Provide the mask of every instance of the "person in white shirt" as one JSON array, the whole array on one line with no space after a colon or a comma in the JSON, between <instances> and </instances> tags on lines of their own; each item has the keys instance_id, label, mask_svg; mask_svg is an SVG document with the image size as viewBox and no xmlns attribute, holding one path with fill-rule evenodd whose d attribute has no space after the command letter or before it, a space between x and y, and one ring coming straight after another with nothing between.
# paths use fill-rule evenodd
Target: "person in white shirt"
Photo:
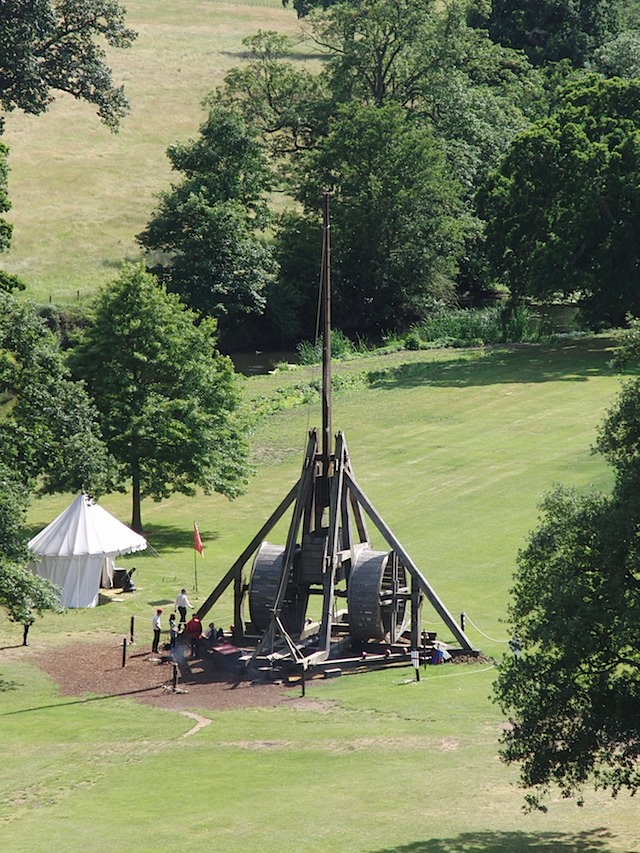
<instances>
[{"instance_id":1,"label":"person in white shirt","mask_svg":"<svg viewBox=\"0 0 640 853\"><path fill-rule=\"evenodd\" d=\"M152 619L153 635L154 635L153 639L152 650L153 653L158 653L158 649L161 632L161 619L162 609L158 608Z\"/></svg>"},{"instance_id":2,"label":"person in white shirt","mask_svg":"<svg viewBox=\"0 0 640 853\"><path fill-rule=\"evenodd\" d=\"M183 588L176 598L175 603L175 608L179 611L180 615L179 625L186 623L186 618L187 608L194 609L186 594L186 589Z\"/></svg>"}]
</instances>

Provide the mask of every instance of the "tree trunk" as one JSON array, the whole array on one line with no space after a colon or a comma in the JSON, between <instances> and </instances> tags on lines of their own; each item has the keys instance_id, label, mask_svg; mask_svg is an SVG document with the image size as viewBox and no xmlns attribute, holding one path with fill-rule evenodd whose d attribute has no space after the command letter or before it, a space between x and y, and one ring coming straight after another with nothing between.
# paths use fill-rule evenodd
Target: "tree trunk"
<instances>
[{"instance_id":1,"label":"tree trunk","mask_svg":"<svg viewBox=\"0 0 640 853\"><path fill-rule=\"evenodd\" d=\"M134 462L132 476L132 518L131 527L136 532L142 534L141 509L140 484L140 476L138 464Z\"/></svg>"}]
</instances>

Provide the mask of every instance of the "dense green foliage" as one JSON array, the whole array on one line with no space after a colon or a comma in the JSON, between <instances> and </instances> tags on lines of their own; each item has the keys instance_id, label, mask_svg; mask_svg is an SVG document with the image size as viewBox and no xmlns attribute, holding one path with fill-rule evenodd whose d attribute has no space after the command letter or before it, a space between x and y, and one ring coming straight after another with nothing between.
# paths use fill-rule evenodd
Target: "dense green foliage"
<instances>
[{"instance_id":1,"label":"dense green foliage","mask_svg":"<svg viewBox=\"0 0 640 853\"><path fill-rule=\"evenodd\" d=\"M21 483L39 486L44 491L78 491L83 487L98 494L106 487L108 463L106 450L100 436L97 412L83 388L72 380L61 353L58 340L47 328L30 305L18 302L11 295L0 292L0 390L3 405L0 409L0 457Z\"/></svg>"},{"instance_id":2,"label":"dense green foliage","mask_svg":"<svg viewBox=\"0 0 640 853\"><path fill-rule=\"evenodd\" d=\"M494 271L505 278L515 296L527 295L543 299L578 294L585 314L594 323L621 324L627 312L640 312L640 284L638 259L640 199L640 85L637 80L605 79L592 75L569 84L558 96L558 109L547 119L539 121L514 141L512 148L480 197L480 208L487 221L486 240Z\"/></svg>"},{"instance_id":3,"label":"dense green foliage","mask_svg":"<svg viewBox=\"0 0 640 853\"><path fill-rule=\"evenodd\" d=\"M30 626L35 620L34 612L42 616L45 611L60 612L60 591L50 580L37 576L20 564L6 561L0 552L0 604L6 609L8 618L25 626Z\"/></svg>"},{"instance_id":4,"label":"dense green foliage","mask_svg":"<svg viewBox=\"0 0 640 853\"><path fill-rule=\"evenodd\" d=\"M617 5L611 0L511 0L492 0L487 11L474 14L474 18L488 28L493 39L502 44L524 51L534 63L542 63L570 59L573 64L581 67L592 56L595 50L616 34L618 25Z\"/></svg>"},{"instance_id":5,"label":"dense green foliage","mask_svg":"<svg viewBox=\"0 0 640 853\"><path fill-rule=\"evenodd\" d=\"M53 98L53 92L65 92L97 106L100 118L114 130L129 109L122 87L113 85L111 70L105 63L106 55L102 42L110 47L125 48L130 46L136 34L124 24L125 9L115 0L4 0L0 7L0 104L7 112L16 108L35 114L45 111Z\"/></svg>"},{"instance_id":6,"label":"dense green foliage","mask_svg":"<svg viewBox=\"0 0 640 853\"><path fill-rule=\"evenodd\" d=\"M0 214L7 212L11 207L8 195L8 184L7 180L8 174L8 164L7 160L8 154L8 148L5 144L0 142ZM12 227L5 219L0 217L0 252L9 247L12 231ZM7 286L0 289L8 290Z\"/></svg>"},{"instance_id":7,"label":"dense green foliage","mask_svg":"<svg viewBox=\"0 0 640 853\"><path fill-rule=\"evenodd\" d=\"M185 145L175 144L167 152L173 168L184 180L162 195L159 207L139 240L157 259L152 268L158 277L196 309L218 318L220 333L226 345L237 345L241 338L243 322L248 314L262 312L265 300L264 290L275 275L277 268L269 248L259 236L269 223L269 213L265 197L271 185L271 175L264 153L251 132L238 115L212 103L197 139Z\"/></svg>"},{"instance_id":8,"label":"dense green foliage","mask_svg":"<svg viewBox=\"0 0 640 853\"><path fill-rule=\"evenodd\" d=\"M105 484L107 454L97 428L97 414L83 389L71 381L56 339L46 328L31 306L18 303L13 297L0 291L0 470L0 603L6 607L10 619L28 625L34 620L33 613L58 609L58 590L48 581L37 577L25 569L27 558L26 537L23 529L30 492L38 484L45 491L76 491L83 487L99 491Z\"/></svg>"},{"instance_id":9,"label":"dense green foliage","mask_svg":"<svg viewBox=\"0 0 640 853\"><path fill-rule=\"evenodd\" d=\"M405 343L408 349L418 349L436 346L443 347L481 346L491 344L540 341L549 336L549 324L539 317L535 316L527 306L498 305L479 309L447 309L434 311L432 315L413 327L405 337Z\"/></svg>"},{"instance_id":10,"label":"dense green foliage","mask_svg":"<svg viewBox=\"0 0 640 853\"><path fill-rule=\"evenodd\" d=\"M444 158L430 130L409 116L394 102L382 106L346 104L338 110L329 132L320 141L305 163L306 173L299 191L309 212L318 208L317 186L331 190L331 244L335 315L345 331L379 337L384 330L403 328L424 315L434 300L452 301L455 260L461 243L462 211L458 189L446 170Z\"/></svg>"},{"instance_id":11,"label":"dense green foliage","mask_svg":"<svg viewBox=\"0 0 640 853\"><path fill-rule=\"evenodd\" d=\"M557 784L565 796L580 794L585 783L611 788L614 794L623 787L635 792L640 785L637 763L640 752L638 713L640 705L640 660L637 643L637 623L640 616L639 565L635 531L639 522L637 470L620 476L613 495L581 495L560 486L543 501L541 523L520 555L511 611L512 626L523 651L502 663L496 687L498 701L514 727L503 735L502 758L520 765L522 786L534 790L526 796L530 805L540 807L551 785Z\"/></svg>"},{"instance_id":12,"label":"dense green foliage","mask_svg":"<svg viewBox=\"0 0 640 853\"><path fill-rule=\"evenodd\" d=\"M303 206L280 217L275 240L281 271L279 281L267 289L267 318L280 336L308 335L315 315L314 291L319 263L313 231L318 230L321 188L332 189L333 252L332 285L336 305L335 322L350 333L371 334L401 328L426 315L435 302L454 300L460 266L464 267L464 290L483 289L476 276L481 265L470 260L480 252L480 225L473 211L473 191L507 148L513 135L526 126L535 95L544 95L539 78L521 54L493 43L485 33L467 25L465 3L440 5L430 0L375 0L365 3L339 3L309 16L309 38L325 59L318 74L299 68L290 60L296 49L292 42L274 33L261 33L247 41L252 61L231 71L216 97L243 115L261 134L288 193Z\"/></svg>"},{"instance_id":13,"label":"dense green foliage","mask_svg":"<svg viewBox=\"0 0 640 853\"><path fill-rule=\"evenodd\" d=\"M125 267L116 282L98 297L94 322L85 329L70 358L75 376L84 380L100 414L100 421L105 441L118 466L115 475L119 484L132 486L132 528L142 530L141 499L147 496L159 501L174 492L193 494L196 486L230 496L237 495L245 481L247 448L232 362L215 351L216 325L211 319L197 323L198 317L140 266Z\"/></svg>"},{"instance_id":14,"label":"dense green foliage","mask_svg":"<svg viewBox=\"0 0 640 853\"><path fill-rule=\"evenodd\" d=\"M610 789L615 796L623 788L635 793L640 787L640 653L636 631L640 616L640 552L637 545L640 515L640 379L627 383L599 429L597 448L615 469L615 485L610 495L593 492L587 495L559 486L541 503L542 519L519 556L510 617L522 653L504 660L496 686L496 698L514 726L502 738L502 758L520 764L521 784L532 791L526 797L530 807L545 808L544 799L553 785L558 785L564 796L580 795L587 784ZM637 342L632 336L624 346L630 358L637 355Z\"/></svg>"}]
</instances>

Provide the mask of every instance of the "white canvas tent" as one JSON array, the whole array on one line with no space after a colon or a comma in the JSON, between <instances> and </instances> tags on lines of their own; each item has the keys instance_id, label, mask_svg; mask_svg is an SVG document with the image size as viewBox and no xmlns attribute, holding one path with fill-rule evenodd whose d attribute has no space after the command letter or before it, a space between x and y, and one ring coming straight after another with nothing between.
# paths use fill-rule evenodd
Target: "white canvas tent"
<instances>
[{"instance_id":1,"label":"white canvas tent","mask_svg":"<svg viewBox=\"0 0 640 853\"><path fill-rule=\"evenodd\" d=\"M98 603L100 583L110 586L113 574L114 558L119 555L144 550L148 542L141 536L133 531L85 495L81 493L62 513L28 543L29 548L40 558L30 566L36 575L49 579L62 587L61 606L70 608L93 607Z\"/></svg>"}]
</instances>

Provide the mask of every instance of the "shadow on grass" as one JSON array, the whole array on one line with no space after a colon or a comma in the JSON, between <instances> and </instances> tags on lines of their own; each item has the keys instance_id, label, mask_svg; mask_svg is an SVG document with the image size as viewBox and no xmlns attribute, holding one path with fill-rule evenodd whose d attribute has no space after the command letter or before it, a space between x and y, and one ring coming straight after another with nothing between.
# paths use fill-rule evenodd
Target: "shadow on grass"
<instances>
[{"instance_id":1,"label":"shadow on grass","mask_svg":"<svg viewBox=\"0 0 640 853\"><path fill-rule=\"evenodd\" d=\"M0 716L15 716L45 710L76 705L81 705L108 700L116 698L133 696L133 697L154 691L157 691L160 685L151 685L153 686L131 690L81 698L66 701L54 702L44 705L36 706L28 708L22 708L18 710L5 712L0 712Z\"/></svg>"},{"instance_id":2,"label":"shadow on grass","mask_svg":"<svg viewBox=\"0 0 640 853\"><path fill-rule=\"evenodd\" d=\"M615 836L603 827L592 830L574 833L546 832L476 832L464 833L454 838L418 841L406 845L377 849L370 853L526 853L583 853L614 853L615 848L610 846L615 840Z\"/></svg>"},{"instance_id":3,"label":"shadow on grass","mask_svg":"<svg viewBox=\"0 0 640 853\"><path fill-rule=\"evenodd\" d=\"M476 358L466 355L452 361L408 363L386 370L368 372L368 379L372 388L383 390L393 390L428 385L452 387L467 387L511 383L538 383L552 381L584 382L596 376L618 375L618 371L608 366L616 341L608 338L590 338L543 345L522 345L507 349L500 348L487 352Z\"/></svg>"},{"instance_id":4,"label":"shadow on grass","mask_svg":"<svg viewBox=\"0 0 640 853\"><path fill-rule=\"evenodd\" d=\"M299 50L288 52L285 57L286 61L308 61L310 60L324 62L328 61L328 55L312 51ZM250 50L244 51L221 51L221 55L236 60L251 61L255 58Z\"/></svg>"},{"instance_id":5,"label":"shadow on grass","mask_svg":"<svg viewBox=\"0 0 640 853\"><path fill-rule=\"evenodd\" d=\"M13 681L9 681L2 678L0 678L0 693L18 689L17 688L21 685L17 682Z\"/></svg>"},{"instance_id":6,"label":"shadow on grass","mask_svg":"<svg viewBox=\"0 0 640 853\"><path fill-rule=\"evenodd\" d=\"M144 535L151 547L165 555L169 552L192 548L194 543L194 532L192 526L188 528L174 526L169 524L149 524L144 527ZM219 539L219 533L198 524L206 554L207 545Z\"/></svg>"}]
</instances>

